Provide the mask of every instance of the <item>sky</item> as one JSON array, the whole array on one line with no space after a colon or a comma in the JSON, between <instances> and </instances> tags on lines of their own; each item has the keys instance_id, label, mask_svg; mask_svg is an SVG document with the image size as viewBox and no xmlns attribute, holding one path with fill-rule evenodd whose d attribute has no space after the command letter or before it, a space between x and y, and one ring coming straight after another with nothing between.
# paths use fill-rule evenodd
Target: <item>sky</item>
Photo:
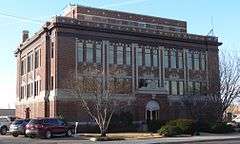
<instances>
[{"instance_id":1,"label":"sky","mask_svg":"<svg viewBox=\"0 0 240 144\"><path fill-rule=\"evenodd\" d=\"M206 35L213 27L215 36L219 37L219 41L224 43L219 49L226 52L233 53L240 56L240 7L240 0L170 0L74 0L70 1L66 0L43 0L39 1L33 0L6 0L0 2L0 108L15 108L16 88L16 59L14 56L14 52L21 41L21 34L23 30L29 30L31 35L32 35L39 30L44 22L48 20L53 16L62 14L64 8L70 3L88 6L129 12L167 18L187 21L188 32L195 34Z\"/></svg>"}]
</instances>

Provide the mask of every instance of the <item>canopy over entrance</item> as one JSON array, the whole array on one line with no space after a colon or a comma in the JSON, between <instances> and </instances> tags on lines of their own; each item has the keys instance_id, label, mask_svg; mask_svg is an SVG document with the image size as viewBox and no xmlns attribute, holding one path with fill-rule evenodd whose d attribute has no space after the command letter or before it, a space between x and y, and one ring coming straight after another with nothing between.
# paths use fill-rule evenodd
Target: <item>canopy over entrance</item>
<instances>
[{"instance_id":1,"label":"canopy over entrance","mask_svg":"<svg viewBox=\"0 0 240 144\"><path fill-rule=\"evenodd\" d=\"M148 102L146 106L146 110L151 111L156 111L160 109L160 107L157 101L152 100Z\"/></svg>"}]
</instances>

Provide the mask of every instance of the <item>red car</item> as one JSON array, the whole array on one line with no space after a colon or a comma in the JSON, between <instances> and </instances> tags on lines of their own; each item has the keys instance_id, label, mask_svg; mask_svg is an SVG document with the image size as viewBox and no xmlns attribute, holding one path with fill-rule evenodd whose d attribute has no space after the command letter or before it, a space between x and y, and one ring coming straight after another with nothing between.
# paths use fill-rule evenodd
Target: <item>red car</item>
<instances>
[{"instance_id":1,"label":"red car","mask_svg":"<svg viewBox=\"0 0 240 144\"><path fill-rule=\"evenodd\" d=\"M36 119L32 119L26 126L26 135L31 137L35 137L36 136L46 138L48 139L52 137L53 136L72 136L74 130L74 126L72 125L68 125L64 120L56 118L40 118Z\"/></svg>"}]
</instances>

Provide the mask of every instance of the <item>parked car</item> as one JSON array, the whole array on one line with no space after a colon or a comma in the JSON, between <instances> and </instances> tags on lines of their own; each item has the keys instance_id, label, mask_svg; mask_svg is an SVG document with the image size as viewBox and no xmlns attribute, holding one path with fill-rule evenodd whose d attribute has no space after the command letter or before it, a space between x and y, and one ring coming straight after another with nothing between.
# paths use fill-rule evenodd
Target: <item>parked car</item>
<instances>
[{"instance_id":1,"label":"parked car","mask_svg":"<svg viewBox=\"0 0 240 144\"><path fill-rule=\"evenodd\" d=\"M53 136L72 136L74 130L74 126L72 125L67 124L64 120L57 118L38 118L36 119L32 119L26 126L26 135L32 137L39 136L37 137L45 138L49 139L50 138Z\"/></svg>"},{"instance_id":2,"label":"parked car","mask_svg":"<svg viewBox=\"0 0 240 144\"><path fill-rule=\"evenodd\" d=\"M9 132L15 137L17 137L19 135L25 135L25 132L26 128L25 128L28 123L29 123L30 119L16 119L10 126Z\"/></svg>"},{"instance_id":3,"label":"parked car","mask_svg":"<svg viewBox=\"0 0 240 144\"><path fill-rule=\"evenodd\" d=\"M6 135L8 130L9 130L9 128L11 124L16 118L17 117L11 116L0 116L0 134L2 135Z\"/></svg>"}]
</instances>

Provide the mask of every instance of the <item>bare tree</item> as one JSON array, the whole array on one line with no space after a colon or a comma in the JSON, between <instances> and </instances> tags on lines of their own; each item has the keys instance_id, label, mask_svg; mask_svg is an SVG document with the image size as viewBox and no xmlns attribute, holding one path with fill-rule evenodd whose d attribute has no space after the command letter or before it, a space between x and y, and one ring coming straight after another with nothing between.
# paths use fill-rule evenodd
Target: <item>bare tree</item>
<instances>
[{"instance_id":1,"label":"bare tree","mask_svg":"<svg viewBox=\"0 0 240 144\"><path fill-rule=\"evenodd\" d=\"M189 115L194 119L199 118L201 114L202 115L206 114L208 112L213 114L214 113L216 117L216 120L221 121L223 120L224 114L226 110L230 107L232 103L240 97L240 58L234 58L228 55L227 57L223 54L221 54L219 65L219 75L220 83L219 88L216 89L218 90L213 90L207 89L206 93L204 94L198 94L190 92L189 94L183 96L182 98L182 102L186 108L188 112L188 116Z\"/></svg>"},{"instance_id":2,"label":"bare tree","mask_svg":"<svg viewBox=\"0 0 240 144\"><path fill-rule=\"evenodd\" d=\"M131 91L130 87L128 83L124 81L122 82L114 81L108 81L106 85L103 85L102 76L104 75L96 69L97 74L93 74L77 76L73 74L70 74L70 76L67 80L67 83L68 87L73 94L75 96L76 96L81 103L82 108L86 111L91 118L95 121L99 128L101 133L101 136L106 136L106 135L108 128L110 122L114 112L118 109L124 105L119 105L122 101L118 98L116 97L116 93L121 92L125 92L125 94L128 94L128 98L130 99L129 95L130 96L132 96L130 92Z\"/></svg>"},{"instance_id":3,"label":"bare tree","mask_svg":"<svg viewBox=\"0 0 240 144\"><path fill-rule=\"evenodd\" d=\"M223 54L221 54L220 61L220 94L221 100L220 114L222 117L224 113L227 109L234 101L240 97L240 58L238 57L233 57L229 55L227 57ZM218 94L215 94L215 98L216 96Z\"/></svg>"}]
</instances>

